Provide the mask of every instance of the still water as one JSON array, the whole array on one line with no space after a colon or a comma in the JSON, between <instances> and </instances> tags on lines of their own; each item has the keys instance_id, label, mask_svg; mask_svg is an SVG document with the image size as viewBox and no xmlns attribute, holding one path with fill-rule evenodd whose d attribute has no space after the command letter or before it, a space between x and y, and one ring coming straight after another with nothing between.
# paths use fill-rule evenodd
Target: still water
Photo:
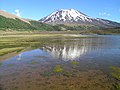
<instances>
[{"instance_id":1,"label":"still water","mask_svg":"<svg viewBox=\"0 0 120 90\"><path fill-rule=\"evenodd\" d=\"M64 42L56 44L50 43L41 47L37 46L37 48L32 50L33 49L23 52L22 52L17 55L6 60L2 60L2 66L0 66L0 86L1 90L109 90L113 89L114 90L114 86L113 88L115 82L113 78L112 78L110 74L111 70L109 67L111 66L115 66L120 67L120 36L114 35L116 36L110 35L96 35L92 36L81 37L77 36L70 36L75 38L53 38L54 41ZM55 71L56 67L59 67L56 69L60 69L60 71Z\"/></svg>"}]
</instances>

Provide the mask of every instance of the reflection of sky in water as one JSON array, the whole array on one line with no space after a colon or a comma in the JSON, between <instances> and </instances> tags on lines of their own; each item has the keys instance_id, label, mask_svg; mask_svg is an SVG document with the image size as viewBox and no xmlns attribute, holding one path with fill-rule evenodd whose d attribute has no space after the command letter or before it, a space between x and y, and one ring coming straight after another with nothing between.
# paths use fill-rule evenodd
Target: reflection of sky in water
<instances>
[{"instance_id":1,"label":"reflection of sky in water","mask_svg":"<svg viewBox=\"0 0 120 90\"><path fill-rule=\"evenodd\" d=\"M16 56L15 56L4 61L5 64L17 64L15 65L20 64L24 64L28 62L34 61L35 60L39 60L37 61L42 60L44 60L44 58L39 58L39 56L43 56L50 57L50 55L46 52L45 52L40 49L34 49L36 50L32 50L24 52L21 53Z\"/></svg>"}]
</instances>

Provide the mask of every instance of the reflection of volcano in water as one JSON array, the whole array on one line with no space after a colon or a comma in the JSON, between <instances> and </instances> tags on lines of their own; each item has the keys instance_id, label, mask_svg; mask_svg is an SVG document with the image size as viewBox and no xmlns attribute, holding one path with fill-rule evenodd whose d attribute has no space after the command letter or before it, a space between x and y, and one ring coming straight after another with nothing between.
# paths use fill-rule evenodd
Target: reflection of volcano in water
<instances>
[{"instance_id":1,"label":"reflection of volcano in water","mask_svg":"<svg viewBox=\"0 0 120 90\"><path fill-rule=\"evenodd\" d=\"M79 47L78 45L71 46L73 45L69 46L65 45L61 47L59 47L54 45L51 47L48 46L44 47L45 52L46 51L51 53L49 54L52 54L52 56L57 58L61 58L65 60L72 60L78 57L79 57L87 52L87 47L83 46Z\"/></svg>"},{"instance_id":2,"label":"reflection of volcano in water","mask_svg":"<svg viewBox=\"0 0 120 90\"><path fill-rule=\"evenodd\" d=\"M76 58L80 58L81 56L86 54L87 53L96 50L94 51L99 50L100 52L100 48L104 47L104 45L100 45L106 42L103 40L98 39L98 42L94 42L94 39L90 38L92 39L87 39L87 38L85 39L76 40L69 42L65 42L67 43L59 45L57 44L53 45L55 44L51 45L47 45L43 47L43 50L49 52L53 57L62 59L67 61L68 60L75 60ZM95 41L97 41L96 39Z\"/></svg>"}]
</instances>

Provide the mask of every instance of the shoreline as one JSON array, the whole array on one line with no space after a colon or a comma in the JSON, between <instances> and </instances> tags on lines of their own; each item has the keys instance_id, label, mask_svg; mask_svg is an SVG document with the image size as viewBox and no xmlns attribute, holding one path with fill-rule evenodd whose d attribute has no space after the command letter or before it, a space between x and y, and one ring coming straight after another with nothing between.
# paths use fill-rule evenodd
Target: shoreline
<instances>
[{"instance_id":1,"label":"shoreline","mask_svg":"<svg viewBox=\"0 0 120 90\"><path fill-rule=\"evenodd\" d=\"M62 34L60 35L65 34L70 34L83 35L120 35L120 33L112 33L104 31L105 32L101 32L101 30L96 30L96 32L88 30L89 31L0 31L0 35L30 35L37 34L35 35L39 34L37 35L44 34L42 35L47 34L57 34L55 35L60 34ZM103 30L102 29L102 31L103 31ZM97 33L97 31L98 31L98 32Z\"/></svg>"}]
</instances>

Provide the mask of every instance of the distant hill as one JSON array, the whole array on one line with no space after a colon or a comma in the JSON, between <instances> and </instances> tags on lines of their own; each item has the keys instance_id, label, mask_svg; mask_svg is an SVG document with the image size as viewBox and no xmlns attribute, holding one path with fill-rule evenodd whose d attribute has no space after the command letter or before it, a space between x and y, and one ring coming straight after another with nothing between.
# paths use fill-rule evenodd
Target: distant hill
<instances>
[{"instance_id":1,"label":"distant hill","mask_svg":"<svg viewBox=\"0 0 120 90\"><path fill-rule=\"evenodd\" d=\"M7 12L0 10L0 29L3 30L9 29L14 30L14 29L17 30L39 30L43 31L44 30L48 31L55 30L55 29L56 28L51 25L45 24L34 20L28 19L24 19L17 16L13 14L11 14Z\"/></svg>"},{"instance_id":2,"label":"distant hill","mask_svg":"<svg viewBox=\"0 0 120 90\"><path fill-rule=\"evenodd\" d=\"M0 10L0 15L5 17L6 18L14 19L18 19L22 21L30 24L28 20L26 19L21 18L15 15L2 10Z\"/></svg>"}]
</instances>

